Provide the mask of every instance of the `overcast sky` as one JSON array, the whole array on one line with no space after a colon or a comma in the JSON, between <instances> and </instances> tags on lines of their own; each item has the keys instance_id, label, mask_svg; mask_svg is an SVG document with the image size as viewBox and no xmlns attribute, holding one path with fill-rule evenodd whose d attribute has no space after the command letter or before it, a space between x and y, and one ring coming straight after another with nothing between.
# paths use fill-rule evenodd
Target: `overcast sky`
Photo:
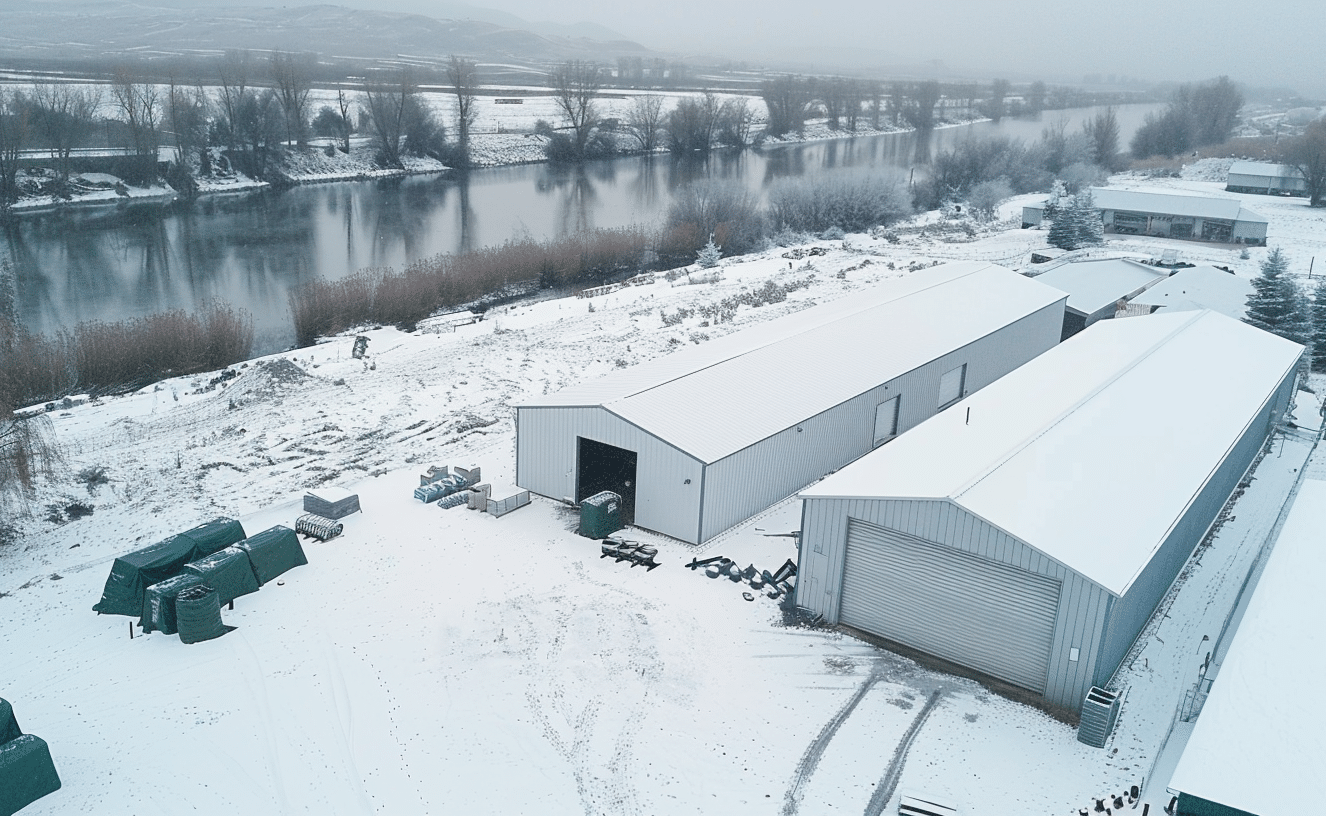
<instances>
[{"instance_id":1,"label":"overcast sky","mask_svg":"<svg viewBox=\"0 0 1326 816\"><path fill-rule=\"evenodd\" d=\"M647 3L617 0L470 0L472 5L499 9L532 20L589 21L608 26L651 48L688 52L720 52L748 58L797 58L804 54L812 62L822 62L836 50L845 53L875 52L883 64L941 62L953 71L981 76L1045 77L1080 82L1086 72L1186 81L1226 74L1247 84L1296 87L1307 93L1326 94L1326 0L1208 0L1204 3L1176 0L1026 0L1017 3L986 0L677 0ZM339 0L346 5L439 15L430 0Z\"/></svg>"}]
</instances>

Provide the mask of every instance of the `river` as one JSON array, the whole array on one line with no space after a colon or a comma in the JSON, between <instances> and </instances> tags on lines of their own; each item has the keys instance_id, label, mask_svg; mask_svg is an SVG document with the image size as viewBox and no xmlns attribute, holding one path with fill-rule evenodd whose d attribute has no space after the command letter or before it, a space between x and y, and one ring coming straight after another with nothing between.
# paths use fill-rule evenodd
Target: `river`
<instances>
[{"instance_id":1,"label":"river","mask_svg":"<svg viewBox=\"0 0 1326 816\"><path fill-rule=\"evenodd\" d=\"M31 330L51 333L87 320L118 320L175 308L192 309L217 298L247 310L254 316L258 351L272 351L292 343L287 293L315 277L336 278L367 267L402 267L419 258L497 243L525 233L541 240L584 229L659 223L676 193L701 178L741 183L757 194L776 179L840 167L913 169L917 137L913 132L713 153L705 162L680 162L667 156L620 158L568 169L539 164L476 170L465 176L427 176L301 186L289 189L203 197L191 203L82 206L16 218L4 226L4 249L16 268L19 315ZM1072 133L1098 109L1083 108L934 131L930 151L941 151L964 139L1000 136L1035 141L1048 123L1065 118ZM1123 146L1155 105L1135 105L1118 108Z\"/></svg>"}]
</instances>

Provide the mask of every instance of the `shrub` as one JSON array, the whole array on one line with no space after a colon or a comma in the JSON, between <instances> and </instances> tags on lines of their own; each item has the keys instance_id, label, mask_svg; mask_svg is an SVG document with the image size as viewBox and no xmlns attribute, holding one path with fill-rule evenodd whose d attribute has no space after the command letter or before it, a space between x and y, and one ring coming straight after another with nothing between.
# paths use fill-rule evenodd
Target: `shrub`
<instances>
[{"instance_id":1,"label":"shrub","mask_svg":"<svg viewBox=\"0 0 1326 816\"><path fill-rule=\"evenodd\" d=\"M724 256L743 254L753 251L763 244L764 219L756 200L747 190L715 182L703 182L692 185L674 201L669 211L664 232L659 241L659 254L671 265L681 265L691 261L702 246L710 239L720 247Z\"/></svg>"},{"instance_id":2,"label":"shrub","mask_svg":"<svg viewBox=\"0 0 1326 816\"><path fill-rule=\"evenodd\" d=\"M884 173L862 174L857 171L839 171L820 175L778 180L769 190L769 219L782 229L820 234L833 227L850 232L864 232L872 227L891 224L910 214L912 210L902 175L898 173Z\"/></svg>"}]
</instances>

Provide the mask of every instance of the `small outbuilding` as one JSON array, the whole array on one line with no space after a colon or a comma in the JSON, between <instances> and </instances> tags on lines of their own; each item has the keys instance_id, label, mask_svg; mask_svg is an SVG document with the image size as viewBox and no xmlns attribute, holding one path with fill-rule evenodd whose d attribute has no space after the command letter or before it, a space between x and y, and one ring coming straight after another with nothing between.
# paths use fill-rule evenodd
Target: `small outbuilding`
<instances>
[{"instance_id":1,"label":"small outbuilding","mask_svg":"<svg viewBox=\"0 0 1326 816\"><path fill-rule=\"evenodd\" d=\"M1028 692L1063 710L1077 711L1091 686L1105 687L1154 610L1288 408L1302 346L1210 311L1101 322L805 491L796 603L814 614Z\"/></svg>"},{"instance_id":2,"label":"small outbuilding","mask_svg":"<svg viewBox=\"0 0 1326 816\"><path fill-rule=\"evenodd\" d=\"M1130 300L1128 304L1129 315L1210 309L1236 319L1242 319L1246 313L1247 302L1253 291L1251 281L1210 265L1200 265L1177 270L1171 275Z\"/></svg>"},{"instance_id":3,"label":"small outbuilding","mask_svg":"<svg viewBox=\"0 0 1326 816\"><path fill-rule=\"evenodd\" d=\"M1321 531L1326 528L1326 481L1304 480L1223 660L1219 660L1208 695L1167 788L1179 792L1177 816L1290 816L1322 812L1320 782L1326 754L1326 707L1302 699L1295 690L1326 672L1326 639L1320 623L1326 619L1326 548L1321 547Z\"/></svg>"},{"instance_id":4,"label":"small outbuilding","mask_svg":"<svg viewBox=\"0 0 1326 816\"><path fill-rule=\"evenodd\" d=\"M1091 188L1095 208L1100 211L1105 233L1138 234L1179 239L1255 245L1266 245L1268 219L1243 207L1238 199L1105 188ZM1040 227L1045 220L1045 201L1023 207L1023 228Z\"/></svg>"},{"instance_id":5,"label":"small outbuilding","mask_svg":"<svg viewBox=\"0 0 1326 816\"><path fill-rule=\"evenodd\" d=\"M621 496L624 521L692 543L705 541L878 446L1055 345L1061 331L1065 294L1002 267L967 261L922 270L670 355L517 406L517 484L537 494L579 501L606 490Z\"/></svg>"},{"instance_id":6,"label":"small outbuilding","mask_svg":"<svg viewBox=\"0 0 1326 816\"><path fill-rule=\"evenodd\" d=\"M1066 339L1101 319L1112 319L1121 305L1165 279L1169 271L1124 258L1078 260L1062 264L1036 276L1037 281L1068 293L1065 311L1062 338Z\"/></svg>"},{"instance_id":7,"label":"small outbuilding","mask_svg":"<svg viewBox=\"0 0 1326 816\"><path fill-rule=\"evenodd\" d=\"M1259 162L1239 161L1232 164L1228 175L1226 191L1270 195L1303 196L1307 194L1306 180L1296 168L1287 165Z\"/></svg>"}]
</instances>

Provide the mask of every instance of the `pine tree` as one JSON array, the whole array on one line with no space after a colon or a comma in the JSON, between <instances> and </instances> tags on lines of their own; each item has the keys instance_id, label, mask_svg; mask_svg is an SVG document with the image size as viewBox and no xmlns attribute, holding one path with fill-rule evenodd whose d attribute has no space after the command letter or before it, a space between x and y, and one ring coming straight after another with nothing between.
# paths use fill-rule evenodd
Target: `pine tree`
<instances>
[{"instance_id":1,"label":"pine tree","mask_svg":"<svg viewBox=\"0 0 1326 816\"><path fill-rule=\"evenodd\" d=\"M1066 204L1061 202L1057 209L1047 235L1047 241L1049 245L1066 250L1073 250L1078 248L1078 238L1077 215L1071 200Z\"/></svg>"},{"instance_id":2,"label":"pine tree","mask_svg":"<svg viewBox=\"0 0 1326 816\"><path fill-rule=\"evenodd\" d=\"M1261 263L1261 273L1252 280L1253 294L1249 296L1244 320L1249 324L1294 341L1306 344L1309 338L1309 317L1307 305L1296 283L1287 275L1288 259L1279 248L1274 248Z\"/></svg>"},{"instance_id":3,"label":"pine tree","mask_svg":"<svg viewBox=\"0 0 1326 816\"><path fill-rule=\"evenodd\" d=\"M703 268L711 268L717 266L721 258L721 250L714 242L712 234L711 233L708 243L697 252L697 264Z\"/></svg>"},{"instance_id":4,"label":"pine tree","mask_svg":"<svg viewBox=\"0 0 1326 816\"><path fill-rule=\"evenodd\" d=\"M1311 309L1311 369L1316 372L1326 371L1326 278L1317 282L1313 293Z\"/></svg>"},{"instance_id":5,"label":"pine tree","mask_svg":"<svg viewBox=\"0 0 1326 816\"><path fill-rule=\"evenodd\" d=\"M1100 246L1104 241L1103 221L1101 212L1095 207L1094 198L1089 188L1074 197L1073 205L1076 211L1076 225L1078 240L1078 246Z\"/></svg>"}]
</instances>

